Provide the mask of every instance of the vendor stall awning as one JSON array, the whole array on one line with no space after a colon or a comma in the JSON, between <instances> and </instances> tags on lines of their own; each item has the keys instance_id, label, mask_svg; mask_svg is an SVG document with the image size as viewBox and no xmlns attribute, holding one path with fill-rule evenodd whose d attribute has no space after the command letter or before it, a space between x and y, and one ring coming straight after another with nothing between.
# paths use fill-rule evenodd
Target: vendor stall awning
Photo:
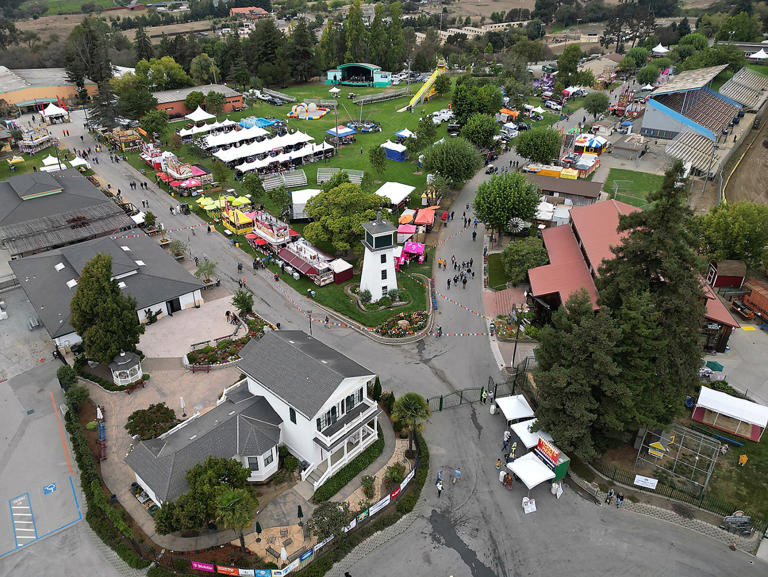
<instances>
[{"instance_id":1,"label":"vendor stall awning","mask_svg":"<svg viewBox=\"0 0 768 577\"><path fill-rule=\"evenodd\" d=\"M396 182L385 182L376 192L377 195L388 199L391 204L397 206L404 202L415 189L416 187Z\"/></svg>"},{"instance_id":2,"label":"vendor stall awning","mask_svg":"<svg viewBox=\"0 0 768 577\"><path fill-rule=\"evenodd\" d=\"M713 390L702 385L697 402L698 406L743 422L765 428L768 424L768 407L747 400L734 397L722 392Z\"/></svg>"},{"instance_id":3,"label":"vendor stall awning","mask_svg":"<svg viewBox=\"0 0 768 577\"><path fill-rule=\"evenodd\" d=\"M554 479L555 473L546 465L532 452L526 454L510 463L507 466L526 486L529 490L546 481Z\"/></svg>"},{"instance_id":4,"label":"vendor stall awning","mask_svg":"<svg viewBox=\"0 0 768 577\"><path fill-rule=\"evenodd\" d=\"M283 248L278 252L278 257L286 263L304 275L317 275L318 273L317 269L311 265L287 248Z\"/></svg>"},{"instance_id":5,"label":"vendor stall awning","mask_svg":"<svg viewBox=\"0 0 768 577\"><path fill-rule=\"evenodd\" d=\"M338 125L337 127L324 131L331 136L342 137L350 136L356 133L356 130L343 125Z\"/></svg>"},{"instance_id":6,"label":"vendor stall awning","mask_svg":"<svg viewBox=\"0 0 768 577\"><path fill-rule=\"evenodd\" d=\"M213 115L208 113L198 106L196 110L191 113L186 115L185 118L186 118L193 122L201 122L217 118Z\"/></svg>"},{"instance_id":7,"label":"vendor stall awning","mask_svg":"<svg viewBox=\"0 0 768 577\"><path fill-rule=\"evenodd\" d=\"M534 417L534 412L526 400L523 395L517 395L498 398L496 400L497 405L504 415L507 421L512 421L522 419L528 419Z\"/></svg>"},{"instance_id":8,"label":"vendor stall awning","mask_svg":"<svg viewBox=\"0 0 768 577\"><path fill-rule=\"evenodd\" d=\"M528 420L519 422L512 425L511 428L517 436L529 450L537 446L539 437L551 442L552 438L549 434L543 431L535 432L530 432L537 420L534 418Z\"/></svg>"},{"instance_id":9,"label":"vendor stall awning","mask_svg":"<svg viewBox=\"0 0 768 577\"><path fill-rule=\"evenodd\" d=\"M420 209L417 214L414 223L417 225L432 225L434 221L435 217L435 211L430 209Z\"/></svg>"}]
</instances>

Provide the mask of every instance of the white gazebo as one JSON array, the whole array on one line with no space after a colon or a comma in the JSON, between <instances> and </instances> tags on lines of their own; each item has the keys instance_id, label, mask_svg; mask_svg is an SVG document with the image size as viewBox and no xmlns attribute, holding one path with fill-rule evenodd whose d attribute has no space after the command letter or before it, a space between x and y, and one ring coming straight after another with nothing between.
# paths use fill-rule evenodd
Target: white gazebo
<instances>
[{"instance_id":1,"label":"white gazebo","mask_svg":"<svg viewBox=\"0 0 768 577\"><path fill-rule=\"evenodd\" d=\"M142 378L142 371L141 360L138 354L131 352L125 352L121 351L113 360L109 365L112 375L113 380L116 385L123 386L136 382Z\"/></svg>"},{"instance_id":2,"label":"white gazebo","mask_svg":"<svg viewBox=\"0 0 768 577\"><path fill-rule=\"evenodd\" d=\"M503 414L508 426L522 419L529 419L534 417L534 412L522 394L497 398L495 402Z\"/></svg>"},{"instance_id":3,"label":"white gazebo","mask_svg":"<svg viewBox=\"0 0 768 577\"><path fill-rule=\"evenodd\" d=\"M191 113L186 115L185 118L195 123L199 122L203 122L217 118L213 115L208 113L198 106L196 110Z\"/></svg>"},{"instance_id":4,"label":"white gazebo","mask_svg":"<svg viewBox=\"0 0 768 577\"><path fill-rule=\"evenodd\" d=\"M767 59L768 59L768 53L765 52L765 50L761 48L759 51L752 54L748 57L750 60L754 60L763 61Z\"/></svg>"},{"instance_id":5,"label":"white gazebo","mask_svg":"<svg viewBox=\"0 0 768 577\"><path fill-rule=\"evenodd\" d=\"M660 43L652 49L652 52L653 56L662 56L666 55L669 51L670 50L666 48Z\"/></svg>"},{"instance_id":6,"label":"white gazebo","mask_svg":"<svg viewBox=\"0 0 768 577\"><path fill-rule=\"evenodd\" d=\"M529 491L533 488L542 483L551 480L555 478L555 473L532 452L530 452L506 465L525 485Z\"/></svg>"}]
</instances>

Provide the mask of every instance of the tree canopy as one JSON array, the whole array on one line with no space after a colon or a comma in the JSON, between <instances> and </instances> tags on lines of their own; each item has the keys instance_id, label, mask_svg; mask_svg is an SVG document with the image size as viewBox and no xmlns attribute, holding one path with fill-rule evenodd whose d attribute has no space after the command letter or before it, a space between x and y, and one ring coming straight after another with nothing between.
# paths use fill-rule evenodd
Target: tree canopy
<instances>
[{"instance_id":1,"label":"tree canopy","mask_svg":"<svg viewBox=\"0 0 768 577\"><path fill-rule=\"evenodd\" d=\"M506 274L510 281L515 286L527 278L529 269L547 264L548 260L548 254L541 239L536 237L525 237L509 243L502 252L502 260Z\"/></svg>"},{"instance_id":2,"label":"tree canopy","mask_svg":"<svg viewBox=\"0 0 768 577\"><path fill-rule=\"evenodd\" d=\"M210 57L207 53L203 52L194 57L189 66L190 76L196 85L212 84L221 80L221 72L214 59Z\"/></svg>"},{"instance_id":3,"label":"tree canopy","mask_svg":"<svg viewBox=\"0 0 768 577\"><path fill-rule=\"evenodd\" d=\"M404 394L395 401L392 412L393 418L402 422L407 423L410 429L409 433L409 450L412 450L416 431L419 422L428 419L431 414L428 402L419 394L414 392L410 392Z\"/></svg>"},{"instance_id":4,"label":"tree canopy","mask_svg":"<svg viewBox=\"0 0 768 577\"><path fill-rule=\"evenodd\" d=\"M151 135L155 133L162 137L166 133L168 125L168 114L163 110L153 108L144 115L140 121L140 126Z\"/></svg>"},{"instance_id":5,"label":"tree canopy","mask_svg":"<svg viewBox=\"0 0 768 577\"><path fill-rule=\"evenodd\" d=\"M445 178L451 186L456 187L468 180L482 167L482 159L478 151L470 142L463 138L452 138L433 145L427 148L424 153L424 167L427 171L439 174Z\"/></svg>"},{"instance_id":6,"label":"tree canopy","mask_svg":"<svg viewBox=\"0 0 768 577\"><path fill-rule=\"evenodd\" d=\"M474 202L474 210L478 219L499 232L499 237L508 226L511 219L518 218L524 221L531 219L534 215L538 204L539 192L536 186L529 182L522 173L513 172L495 174L488 180L481 183L478 187Z\"/></svg>"},{"instance_id":7,"label":"tree canopy","mask_svg":"<svg viewBox=\"0 0 768 577\"><path fill-rule=\"evenodd\" d=\"M205 98L205 107L207 112L217 116L222 113L226 100L224 94L212 90L208 92Z\"/></svg>"},{"instance_id":8,"label":"tree canopy","mask_svg":"<svg viewBox=\"0 0 768 577\"><path fill-rule=\"evenodd\" d=\"M216 518L224 527L235 530L239 537L241 548L241 552L245 554L244 530L250 526L254 516L254 510L258 503L251 496L247 489L241 488L232 489L228 488L220 491L216 498Z\"/></svg>"},{"instance_id":9,"label":"tree canopy","mask_svg":"<svg viewBox=\"0 0 768 577\"><path fill-rule=\"evenodd\" d=\"M340 502L325 501L317 504L308 523L309 528L320 542L334 535L342 540L346 534L342 529L348 526L353 516L346 501Z\"/></svg>"},{"instance_id":10,"label":"tree canopy","mask_svg":"<svg viewBox=\"0 0 768 577\"><path fill-rule=\"evenodd\" d=\"M131 436L138 435L141 440L155 439L175 426L181 421L177 419L174 411L162 403L152 404L146 409L140 409L135 411L129 415L125 428Z\"/></svg>"},{"instance_id":11,"label":"tree canopy","mask_svg":"<svg viewBox=\"0 0 768 577\"><path fill-rule=\"evenodd\" d=\"M137 62L135 69L135 74L139 77L145 79L149 88L154 91L157 90L165 90L190 86L193 84L192 79L188 76L183 67L170 56L164 56L160 58L153 58L149 60L141 60Z\"/></svg>"},{"instance_id":12,"label":"tree canopy","mask_svg":"<svg viewBox=\"0 0 768 577\"><path fill-rule=\"evenodd\" d=\"M88 357L102 363L110 363L114 357L122 351L134 351L145 328L139 322L136 310L136 301L131 297L124 295L116 280L112 279L111 255L99 254L85 264L79 277L77 287L70 303L71 314L70 323L77 333L83 340L85 350Z\"/></svg>"},{"instance_id":13,"label":"tree canopy","mask_svg":"<svg viewBox=\"0 0 768 577\"><path fill-rule=\"evenodd\" d=\"M481 149L487 149L491 148L494 142L494 136L499 132L499 126L494 117L488 114L480 113L474 113L468 119L466 123L462 128L461 135L470 142Z\"/></svg>"},{"instance_id":14,"label":"tree canopy","mask_svg":"<svg viewBox=\"0 0 768 577\"><path fill-rule=\"evenodd\" d=\"M185 107L189 110L193 111L203 104L205 97L204 93L196 90L190 92L185 99Z\"/></svg>"},{"instance_id":15,"label":"tree canopy","mask_svg":"<svg viewBox=\"0 0 768 577\"><path fill-rule=\"evenodd\" d=\"M731 259L742 260L750 267L758 267L768 263L768 207L750 202L741 202L737 203L721 204L712 208L708 214L695 216L693 220L694 230L698 238L701 252L710 258L717 260Z\"/></svg>"},{"instance_id":16,"label":"tree canopy","mask_svg":"<svg viewBox=\"0 0 768 577\"><path fill-rule=\"evenodd\" d=\"M548 164L559 155L562 139L561 135L554 129L547 127L537 127L521 133L517 138L515 144L515 148L520 155L535 163Z\"/></svg>"},{"instance_id":17,"label":"tree canopy","mask_svg":"<svg viewBox=\"0 0 768 577\"><path fill-rule=\"evenodd\" d=\"M357 184L346 182L331 189L320 193L307 202L305 212L312 221L304 228L304 235L312 244L329 243L339 252L348 252L362 237L362 223L376 219L376 212L382 205L383 199L374 193L365 191Z\"/></svg>"},{"instance_id":18,"label":"tree canopy","mask_svg":"<svg viewBox=\"0 0 768 577\"><path fill-rule=\"evenodd\" d=\"M644 85L649 84L653 84L658 77L659 71L655 64L649 64L642 67L637 73L636 77L639 84Z\"/></svg>"},{"instance_id":19,"label":"tree canopy","mask_svg":"<svg viewBox=\"0 0 768 577\"><path fill-rule=\"evenodd\" d=\"M587 95L583 103L584 109L595 117L607 111L610 103L608 95L602 92L592 92Z\"/></svg>"}]
</instances>

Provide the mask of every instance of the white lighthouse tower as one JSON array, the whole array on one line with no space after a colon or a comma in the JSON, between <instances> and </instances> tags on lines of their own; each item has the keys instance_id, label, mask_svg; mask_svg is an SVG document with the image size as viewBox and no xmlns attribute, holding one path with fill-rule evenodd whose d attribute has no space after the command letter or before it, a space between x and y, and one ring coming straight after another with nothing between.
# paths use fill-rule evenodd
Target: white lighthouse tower
<instances>
[{"instance_id":1,"label":"white lighthouse tower","mask_svg":"<svg viewBox=\"0 0 768 577\"><path fill-rule=\"evenodd\" d=\"M386 295L390 290L397 289L394 256L396 228L389 222L381 219L380 213L376 220L362 224L365 234L362 242L365 247L365 251L360 286L360 290L368 290L371 294L371 301L375 302Z\"/></svg>"}]
</instances>

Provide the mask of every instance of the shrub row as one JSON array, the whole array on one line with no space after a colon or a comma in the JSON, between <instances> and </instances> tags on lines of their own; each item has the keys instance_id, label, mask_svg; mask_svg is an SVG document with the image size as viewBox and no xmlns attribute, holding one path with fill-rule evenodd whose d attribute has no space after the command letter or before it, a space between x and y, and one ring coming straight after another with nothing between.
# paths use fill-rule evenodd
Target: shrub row
<instances>
[{"instance_id":1,"label":"shrub row","mask_svg":"<svg viewBox=\"0 0 768 577\"><path fill-rule=\"evenodd\" d=\"M78 420L78 415L81 403L88 397L80 394L85 387L73 386L67 393L68 410L65 417L65 428L69 434L76 463L80 472L80 482L88 507L86 521L103 542L111 548L132 568L145 568L151 563L141 557L125 542L124 535L113 525L112 518L123 520L120 513L109 506L104 495L94 456L89 447L85 433ZM130 529L124 522L120 523L122 529L132 536ZM105 509L109 509L114 513L110 514Z\"/></svg>"},{"instance_id":2,"label":"shrub row","mask_svg":"<svg viewBox=\"0 0 768 577\"><path fill-rule=\"evenodd\" d=\"M377 458L382 453L384 446L383 434L379 425L378 430L378 439L348 464L327 480L313 495L313 500L317 502L321 502L329 500Z\"/></svg>"}]
</instances>

